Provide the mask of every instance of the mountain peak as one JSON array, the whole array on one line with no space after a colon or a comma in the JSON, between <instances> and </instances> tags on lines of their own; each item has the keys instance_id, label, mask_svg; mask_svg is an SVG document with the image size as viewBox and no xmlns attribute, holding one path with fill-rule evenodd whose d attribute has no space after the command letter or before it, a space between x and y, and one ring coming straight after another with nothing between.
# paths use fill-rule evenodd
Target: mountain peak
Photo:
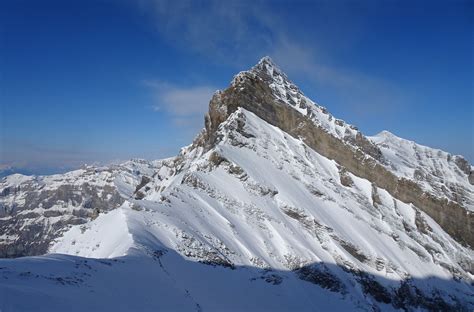
<instances>
[{"instance_id":1,"label":"mountain peak","mask_svg":"<svg viewBox=\"0 0 474 312\"><path fill-rule=\"evenodd\" d=\"M269 56L265 56L254 66L249 70L241 72L234 76L230 86L213 97L210 103L208 116L206 118L206 135L205 142L208 147L212 145L215 138L214 134L220 123L227 119L227 117L240 106L254 113L265 121L286 131L293 129L303 132L304 125L316 127L340 140L359 146L372 157L379 158L379 151L358 132L357 128L333 117L324 107L320 106L307 97L303 93L287 76Z\"/></svg>"},{"instance_id":2,"label":"mountain peak","mask_svg":"<svg viewBox=\"0 0 474 312\"><path fill-rule=\"evenodd\" d=\"M272 60L270 56L263 56L259 61L251 70L265 69L269 68L273 68L278 69L281 73L281 71L278 65Z\"/></svg>"},{"instance_id":3,"label":"mountain peak","mask_svg":"<svg viewBox=\"0 0 474 312\"><path fill-rule=\"evenodd\" d=\"M244 84L253 77L258 77L268 85L270 86L281 85L290 85L296 90L297 88L289 79L288 77L274 61L268 56L264 56L259 60L260 61L248 70L242 71L235 75L231 83L232 86L238 86Z\"/></svg>"},{"instance_id":4,"label":"mountain peak","mask_svg":"<svg viewBox=\"0 0 474 312\"><path fill-rule=\"evenodd\" d=\"M268 80L269 77L272 81L273 80L277 79L280 84L284 81L289 81L288 77L274 61L268 56L263 56L257 64L250 69L250 72L255 74L258 76L265 76L263 80Z\"/></svg>"},{"instance_id":5,"label":"mountain peak","mask_svg":"<svg viewBox=\"0 0 474 312\"><path fill-rule=\"evenodd\" d=\"M389 131L385 130L382 130L382 131L376 134L375 137L388 138L398 137Z\"/></svg>"},{"instance_id":6,"label":"mountain peak","mask_svg":"<svg viewBox=\"0 0 474 312\"><path fill-rule=\"evenodd\" d=\"M270 56L267 55L267 56L262 57L257 64L257 65L260 64L265 64L265 63L267 64L276 65L274 61L272 60Z\"/></svg>"}]
</instances>

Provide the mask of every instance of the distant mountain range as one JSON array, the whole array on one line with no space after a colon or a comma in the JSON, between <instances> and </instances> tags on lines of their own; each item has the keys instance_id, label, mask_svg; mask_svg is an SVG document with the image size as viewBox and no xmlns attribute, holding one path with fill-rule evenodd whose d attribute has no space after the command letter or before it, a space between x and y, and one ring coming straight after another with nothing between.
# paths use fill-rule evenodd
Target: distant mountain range
<instances>
[{"instance_id":1,"label":"distant mountain range","mask_svg":"<svg viewBox=\"0 0 474 312\"><path fill-rule=\"evenodd\" d=\"M31 169L30 168L12 167L3 167L5 168L0 168L0 178L3 178L9 175L15 174L30 175L48 175L64 173L73 170L78 168L51 168L45 167L41 168L39 167Z\"/></svg>"}]
</instances>

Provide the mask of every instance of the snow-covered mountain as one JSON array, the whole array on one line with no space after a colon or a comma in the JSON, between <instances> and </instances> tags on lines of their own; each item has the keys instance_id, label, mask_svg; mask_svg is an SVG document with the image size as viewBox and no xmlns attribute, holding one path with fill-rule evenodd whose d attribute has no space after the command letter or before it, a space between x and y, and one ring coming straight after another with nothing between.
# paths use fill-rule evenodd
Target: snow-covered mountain
<instances>
[{"instance_id":1,"label":"snow-covered mountain","mask_svg":"<svg viewBox=\"0 0 474 312\"><path fill-rule=\"evenodd\" d=\"M0 260L0 310L6 310L169 310L285 310L332 311L363 310L437 310L470 311L474 309L473 204L474 200L473 169L462 157L418 145L386 132L367 138L353 126L333 117L327 110L308 99L267 56L250 70L236 74L228 89L216 92L212 99L203 131L174 158L151 162L136 160L108 168L89 167L62 175L44 177L8 176L1 181L0 247L5 257L49 253L43 256Z\"/></svg>"}]
</instances>

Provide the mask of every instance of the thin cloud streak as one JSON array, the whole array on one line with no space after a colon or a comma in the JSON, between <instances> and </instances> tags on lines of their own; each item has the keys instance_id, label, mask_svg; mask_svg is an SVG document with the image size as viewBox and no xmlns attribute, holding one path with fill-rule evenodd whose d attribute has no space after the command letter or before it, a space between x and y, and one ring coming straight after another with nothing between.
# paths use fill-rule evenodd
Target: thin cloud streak
<instances>
[{"instance_id":1,"label":"thin cloud streak","mask_svg":"<svg viewBox=\"0 0 474 312\"><path fill-rule=\"evenodd\" d=\"M321 44L312 39L308 40L297 39L285 23L272 9L271 5L262 1L251 2L240 1L236 2L208 1L199 5L192 1L182 1L178 3L170 1L141 0L141 9L151 13L157 32L178 47L192 50L199 55L210 58L214 62L225 63L241 70L264 55L269 55L292 77L306 80L317 88L327 88L336 92L339 104L353 113L370 116L388 110L393 112L401 108L407 99L393 83L385 79L362 72L343 70L333 65L327 57L329 51L325 51Z\"/></svg>"},{"instance_id":2,"label":"thin cloud streak","mask_svg":"<svg viewBox=\"0 0 474 312\"><path fill-rule=\"evenodd\" d=\"M271 45L271 38L272 32L268 25L262 18L265 7L260 5L259 1L251 3L247 1L218 1L214 0L196 3L196 1L176 1L142 0L138 3L142 11L150 15L153 20L156 30L164 37L174 44L186 49L191 49L200 55L205 56L212 55L212 59L219 62L230 62L234 64L242 64L242 61L248 60L248 56L259 50L263 47Z\"/></svg>"},{"instance_id":3,"label":"thin cloud streak","mask_svg":"<svg viewBox=\"0 0 474 312\"><path fill-rule=\"evenodd\" d=\"M196 133L199 129L203 127L203 118L208 109L209 101L217 88L205 85L201 86L183 87L164 82L152 80L147 80L143 83L152 91L153 102L152 106L155 111L160 111L165 112L170 115L175 125L181 127L188 128Z\"/></svg>"}]
</instances>

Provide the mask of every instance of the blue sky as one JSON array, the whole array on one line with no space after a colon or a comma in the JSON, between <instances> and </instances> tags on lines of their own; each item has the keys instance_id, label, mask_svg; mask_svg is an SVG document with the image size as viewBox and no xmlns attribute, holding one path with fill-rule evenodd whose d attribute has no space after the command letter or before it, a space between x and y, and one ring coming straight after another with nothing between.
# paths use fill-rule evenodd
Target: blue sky
<instances>
[{"instance_id":1,"label":"blue sky","mask_svg":"<svg viewBox=\"0 0 474 312\"><path fill-rule=\"evenodd\" d=\"M214 90L225 88L235 73L249 68L265 55L270 55L305 93L336 116L356 125L366 134L371 135L386 129L402 137L465 156L474 163L474 128L473 1L184 1L123 0L39 1L7 0L0 3L0 168L11 167L30 173L49 173L77 167L84 163L108 163L136 157L154 159L175 155L182 146L189 144L202 126L209 99Z\"/></svg>"}]
</instances>

